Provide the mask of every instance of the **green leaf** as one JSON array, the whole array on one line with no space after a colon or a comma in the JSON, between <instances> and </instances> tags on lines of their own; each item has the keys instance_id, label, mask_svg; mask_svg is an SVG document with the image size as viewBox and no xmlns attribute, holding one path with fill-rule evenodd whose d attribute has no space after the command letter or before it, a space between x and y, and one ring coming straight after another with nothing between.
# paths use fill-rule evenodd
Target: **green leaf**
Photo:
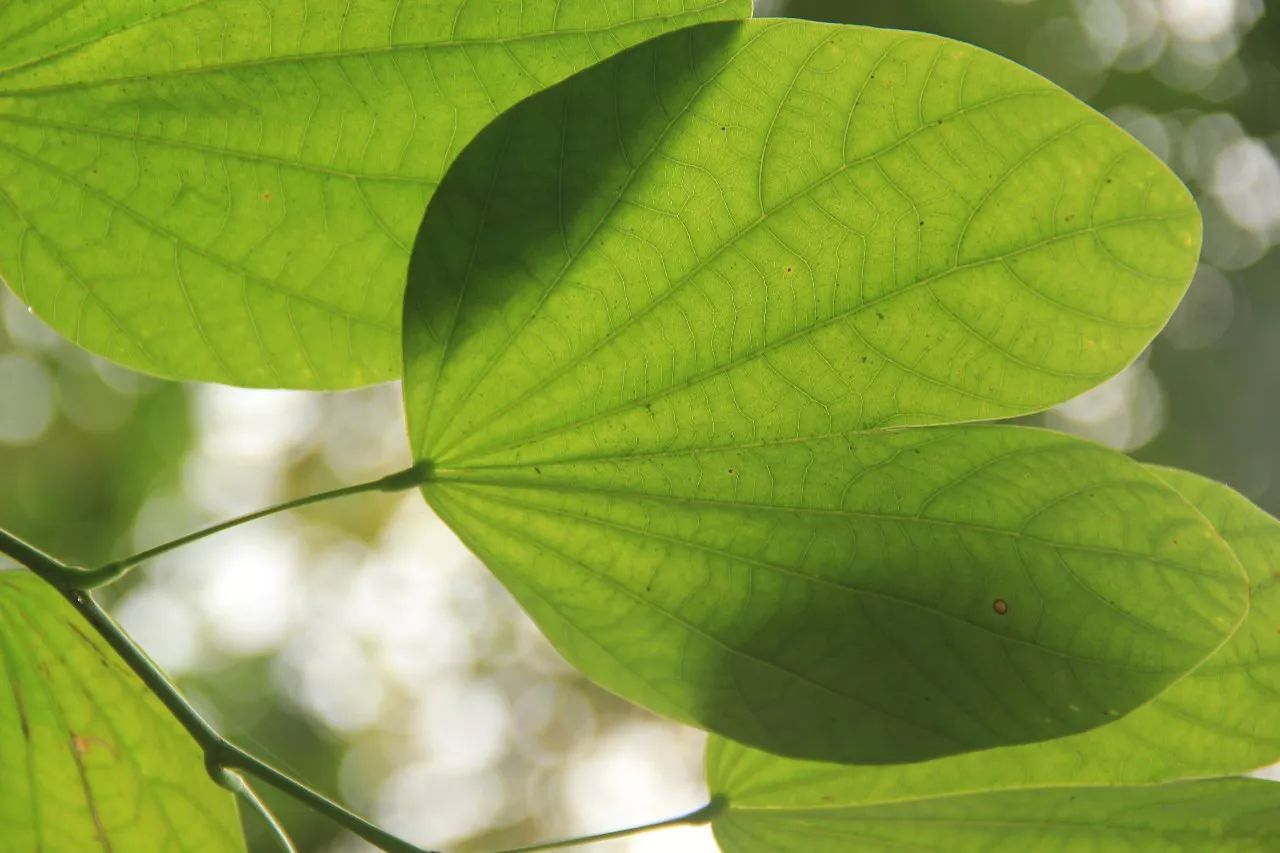
<instances>
[{"instance_id":1,"label":"green leaf","mask_svg":"<svg viewBox=\"0 0 1280 853\"><path fill-rule=\"evenodd\" d=\"M5 850L78 851L184 850L199 853L245 850L233 797L209 780L199 748L151 693L59 595L31 573L0 571L0 660L9 688L0 692L0 833Z\"/></svg>"},{"instance_id":2,"label":"green leaf","mask_svg":"<svg viewBox=\"0 0 1280 853\"><path fill-rule=\"evenodd\" d=\"M819 799L834 788L851 804L949 796L993 789L1079 785L1133 785L1243 773L1280 761L1280 605L1280 523L1225 486L1183 471L1152 469L1194 503L1217 528L1242 561L1251 583L1251 607L1246 621L1213 657L1157 698L1118 722L1085 734L1059 740L888 768L856 768L817 763L786 762L734 743L717 740L708 751L712 786L723 792L760 789L790 807Z\"/></svg>"},{"instance_id":3,"label":"green leaf","mask_svg":"<svg viewBox=\"0 0 1280 853\"><path fill-rule=\"evenodd\" d=\"M428 210L410 272L405 352L415 447L443 465L702 445L837 431L1000 417L1037 411L1075 395L1127 366L1168 319L1195 270L1200 218L1187 190L1161 162L1103 117L1033 73L975 48L927 35L799 22L754 22L693 28L641 46L522 105L487 130L456 166Z\"/></svg>"},{"instance_id":4,"label":"green leaf","mask_svg":"<svg viewBox=\"0 0 1280 853\"><path fill-rule=\"evenodd\" d=\"M1093 728L1144 703L1211 653L1236 626L1248 603L1237 562L1209 525L1171 489L1125 457L1066 436L1020 427L958 427L872 432L564 462L550 461L471 469L441 469L424 493L433 507L504 582L566 657L603 685L660 712L775 752L858 762L903 761L1053 737Z\"/></svg>"},{"instance_id":5,"label":"green leaf","mask_svg":"<svg viewBox=\"0 0 1280 853\"><path fill-rule=\"evenodd\" d=\"M919 759L1089 730L1144 703L1219 646L1247 609L1245 583L1236 559L1202 516L1157 478L1115 453L1065 437L1031 430L952 427L889 429L1031 411L1067 397L1127 364L1171 312L1194 268L1199 218L1183 186L1139 144L1060 90L1007 61L937 37L815 24L758 22L694 28L638 47L518 106L483 133L455 164L428 209L411 264L405 316L405 394L413 453L436 468L426 499L506 584L565 656L600 683L655 710L779 753L873 763Z\"/></svg>"},{"instance_id":6,"label":"green leaf","mask_svg":"<svg viewBox=\"0 0 1280 853\"><path fill-rule=\"evenodd\" d=\"M826 796L802 806L778 806L766 795L752 797L748 804L733 801L712 821L716 838L725 853L873 850L1024 851L1082 850L1123 853L1136 850L1272 851L1280 834L1280 785L1268 781L1225 779L1142 787L1069 787L1003 791L929 799L849 805L839 789L830 789Z\"/></svg>"},{"instance_id":7,"label":"green leaf","mask_svg":"<svg viewBox=\"0 0 1280 853\"><path fill-rule=\"evenodd\" d=\"M95 2L18 2L0 7L0 274L46 321L82 346L133 367L173 378L294 387L335 388L397 378L402 285L411 241L431 193L454 157L481 128L514 102L630 45L689 23L749 16L747 0L110 0Z\"/></svg>"}]
</instances>

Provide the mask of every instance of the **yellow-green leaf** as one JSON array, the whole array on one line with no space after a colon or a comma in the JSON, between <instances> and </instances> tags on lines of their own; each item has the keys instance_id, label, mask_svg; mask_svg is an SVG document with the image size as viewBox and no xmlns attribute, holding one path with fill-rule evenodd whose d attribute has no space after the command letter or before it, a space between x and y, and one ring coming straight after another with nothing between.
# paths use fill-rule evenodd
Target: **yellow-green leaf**
<instances>
[{"instance_id":1,"label":"yellow-green leaf","mask_svg":"<svg viewBox=\"0 0 1280 853\"><path fill-rule=\"evenodd\" d=\"M213 783L205 771L201 750L145 686L58 594L31 573L0 571L0 663L7 688L0 689L0 850L66 853L182 850L191 853L234 853L245 849L233 796Z\"/></svg>"},{"instance_id":2,"label":"yellow-green leaf","mask_svg":"<svg viewBox=\"0 0 1280 853\"><path fill-rule=\"evenodd\" d=\"M169 377L261 386L337 388L398 377L400 305L409 248L427 201L453 158L482 127L513 103L630 45L676 27L750 14L747 0L103 0L0 3L0 275L41 317L81 346L130 366Z\"/></svg>"},{"instance_id":3,"label":"yellow-green leaf","mask_svg":"<svg viewBox=\"0 0 1280 853\"><path fill-rule=\"evenodd\" d=\"M1247 589L1239 564L1209 523L1168 486L1124 457L1067 437L1021 429L927 425L1035 411L1087 388L1135 358L1175 306L1195 266L1199 219L1185 187L1133 139L1066 93L1010 62L939 37L848 27L764 21L692 28L639 46L520 105L486 130L455 164L428 208L411 263L405 318L405 397L414 456L436 470L425 497L511 590L566 657L604 685L659 712L786 754L865 762L907 761L1088 731L1145 703L1216 649L1244 616Z\"/></svg>"}]
</instances>

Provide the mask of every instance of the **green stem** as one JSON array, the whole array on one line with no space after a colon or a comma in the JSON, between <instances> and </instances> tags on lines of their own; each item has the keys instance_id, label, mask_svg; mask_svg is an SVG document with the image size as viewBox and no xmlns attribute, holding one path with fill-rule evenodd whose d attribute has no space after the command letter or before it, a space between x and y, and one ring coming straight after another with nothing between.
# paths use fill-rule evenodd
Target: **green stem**
<instances>
[{"instance_id":1,"label":"green stem","mask_svg":"<svg viewBox=\"0 0 1280 853\"><path fill-rule=\"evenodd\" d=\"M727 806L727 801L719 797L714 797L706 806L682 816L624 829L593 835L520 847L504 851L501 853L532 853L567 848L626 837L666 828L683 825L702 825L711 822Z\"/></svg>"},{"instance_id":2,"label":"green stem","mask_svg":"<svg viewBox=\"0 0 1280 853\"><path fill-rule=\"evenodd\" d=\"M25 566L42 579L59 589L63 589L63 582L66 577L78 574L80 570L65 564L5 530L0 529L0 552L7 555L20 564Z\"/></svg>"},{"instance_id":3,"label":"green stem","mask_svg":"<svg viewBox=\"0 0 1280 853\"><path fill-rule=\"evenodd\" d=\"M427 853L422 849L386 832L223 738L187 701L155 665L87 591L59 589L63 595L94 628L166 707L203 749L207 768L216 782L224 783L223 771L231 769L244 771L324 815L385 853Z\"/></svg>"},{"instance_id":4,"label":"green stem","mask_svg":"<svg viewBox=\"0 0 1280 853\"><path fill-rule=\"evenodd\" d=\"M397 491L413 488L430 480L431 466L423 464L372 482L299 499L227 522L93 571L70 566L0 528L0 551L23 565L52 586L75 608L168 710L204 751L207 770L214 781L254 800L255 807L260 804L244 782L229 771L241 770L321 813L385 853L428 853L422 849L385 831L223 738L199 713L93 597L88 589L113 580L140 562L213 533L272 513L348 495L374 491ZM287 837L264 807L263 814L287 845Z\"/></svg>"},{"instance_id":5,"label":"green stem","mask_svg":"<svg viewBox=\"0 0 1280 853\"><path fill-rule=\"evenodd\" d=\"M219 784L236 794L262 819L279 847L284 853L299 853L285 829L265 803L237 773L224 769L217 775Z\"/></svg>"},{"instance_id":6,"label":"green stem","mask_svg":"<svg viewBox=\"0 0 1280 853\"><path fill-rule=\"evenodd\" d=\"M111 583L139 564L191 543L229 529L278 513L347 496L377 491L394 492L415 488L429 481L433 472L429 463L421 463L408 469L370 482L345 487L292 500L219 523L150 549L92 570L72 569L76 573L66 581L75 588L92 589Z\"/></svg>"}]
</instances>

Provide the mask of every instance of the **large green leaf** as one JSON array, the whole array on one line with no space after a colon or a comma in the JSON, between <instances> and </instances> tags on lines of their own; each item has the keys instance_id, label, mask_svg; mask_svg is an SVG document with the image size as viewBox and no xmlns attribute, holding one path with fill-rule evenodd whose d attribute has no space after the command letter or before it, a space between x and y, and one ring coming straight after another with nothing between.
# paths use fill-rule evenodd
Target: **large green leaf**
<instances>
[{"instance_id":1,"label":"large green leaf","mask_svg":"<svg viewBox=\"0 0 1280 853\"><path fill-rule=\"evenodd\" d=\"M409 248L427 200L456 153L490 120L520 99L630 45L675 27L750 14L747 0L100 0L0 3L0 275L48 322L86 348L134 367L172 378L329 389L397 377L401 295Z\"/></svg>"},{"instance_id":2,"label":"large green leaf","mask_svg":"<svg viewBox=\"0 0 1280 853\"><path fill-rule=\"evenodd\" d=\"M924 430L880 431L583 461L440 470L425 492L430 503L508 586L567 658L609 688L661 712L777 752L863 762L903 761L1058 736L1095 727L1149 700L1219 645L1247 608L1245 584L1231 553L1195 510L1153 476L1119 454L1055 433L1008 427L940 427Z\"/></svg>"},{"instance_id":3,"label":"large green leaf","mask_svg":"<svg viewBox=\"0 0 1280 853\"><path fill-rule=\"evenodd\" d=\"M187 851L197 853L245 850L233 796L215 785L206 774L201 751L162 705L58 594L27 572L0 572L0 661L8 688L0 691L0 848L9 851L106 851Z\"/></svg>"},{"instance_id":4,"label":"large green leaf","mask_svg":"<svg viewBox=\"0 0 1280 853\"><path fill-rule=\"evenodd\" d=\"M1267 781L1230 779L1141 787L1071 787L1000 791L982 794L869 804L848 804L839 788L802 806L780 806L766 794L740 802L732 800L713 822L716 837L724 853L811 853L890 850L1028 853L1032 851L1094 851L1098 853L1141 851L1274 851L1280 834L1280 785Z\"/></svg>"},{"instance_id":5,"label":"large green leaf","mask_svg":"<svg viewBox=\"0 0 1280 853\"><path fill-rule=\"evenodd\" d=\"M661 712L779 752L866 762L911 760L1086 731L1145 702L1218 646L1247 608L1242 570L1211 526L1168 486L1122 457L1072 439L1029 430L951 427L889 429L1030 411L1070 396L1127 364L1166 318L1194 269L1199 218L1182 185L1135 142L1067 94L1009 62L938 37L792 22L700 27L647 43L526 102L488 128L455 164L428 209L411 264L405 321L406 400L414 455L437 466L425 497L502 579L566 656L605 686Z\"/></svg>"},{"instance_id":6,"label":"large green leaf","mask_svg":"<svg viewBox=\"0 0 1280 853\"><path fill-rule=\"evenodd\" d=\"M1196 266L1200 219L1188 192L1164 165L1114 125L1047 81L990 53L933 36L796 22L702 26L648 43L523 105L487 130L456 167L429 209L410 271L405 355L415 447L445 465L589 455L838 431L997 417L1035 411L1069 398L1123 368L1138 354L1175 308Z\"/></svg>"},{"instance_id":7,"label":"large green leaf","mask_svg":"<svg viewBox=\"0 0 1280 853\"><path fill-rule=\"evenodd\" d=\"M1213 657L1157 698L1120 721L1088 733L1047 743L997 750L890 768L859 768L812 762L787 762L737 744L716 740L708 751L712 786L721 791L760 790L785 809L815 801L836 790L849 803L870 804L1010 788L1076 785L1132 785L1244 773L1280 760L1280 578L1280 523L1225 486L1189 473L1160 468L1154 470L1195 504L1221 532L1244 565L1252 586L1251 608L1246 622Z\"/></svg>"}]
</instances>

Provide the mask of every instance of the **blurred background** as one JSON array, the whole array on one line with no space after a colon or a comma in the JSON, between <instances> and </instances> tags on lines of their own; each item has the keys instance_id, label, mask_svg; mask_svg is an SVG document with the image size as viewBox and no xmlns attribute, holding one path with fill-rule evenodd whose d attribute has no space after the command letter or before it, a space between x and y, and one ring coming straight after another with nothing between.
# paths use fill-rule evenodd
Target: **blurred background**
<instances>
[{"instance_id":1,"label":"blurred background","mask_svg":"<svg viewBox=\"0 0 1280 853\"><path fill-rule=\"evenodd\" d=\"M492 577L412 493L351 499L255 523L158 560L110 591L111 610L229 736L416 843L460 850L489 850L666 818L703 805L700 735L638 711L589 684L565 666ZM978 44L1032 67L1102 110L1163 158L1195 191L1207 222L1203 261L1184 305L1150 351L1116 379L1038 420L1153 460L1223 479L1274 513L1280 513L1280 141L1280 1L1232 0L761 0L758 13L928 31ZM194 528L285 499L381 476L409 463L397 386L326 395L176 385L132 374L74 349L0 288L0 523L66 558L95 565L167 540ZM265 792L303 851L364 850L319 817ZM599 851L713 851L707 830L680 829L599 846ZM270 850L250 817L253 850Z\"/></svg>"}]
</instances>

